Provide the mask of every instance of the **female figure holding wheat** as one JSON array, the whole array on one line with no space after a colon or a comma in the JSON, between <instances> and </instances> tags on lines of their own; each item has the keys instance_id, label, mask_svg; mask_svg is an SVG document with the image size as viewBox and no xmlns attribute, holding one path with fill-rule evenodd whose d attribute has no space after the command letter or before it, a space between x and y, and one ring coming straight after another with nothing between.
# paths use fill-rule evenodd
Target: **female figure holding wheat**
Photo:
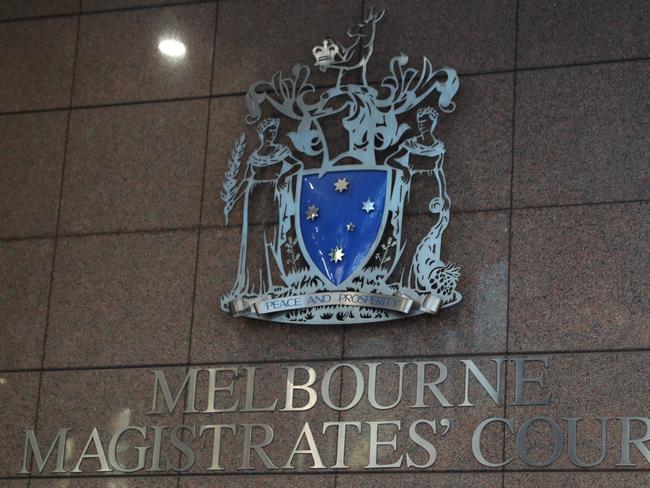
<instances>
[{"instance_id":1,"label":"female figure holding wheat","mask_svg":"<svg viewBox=\"0 0 650 488\"><path fill-rule=\"evenodd\" d=\"M268 246L272 246L272 255L279 256L279 250L286 240L287 231L290 225L292 195L291 177L302 168L302 163L294 157L288 147L275 142L279 127L279 118L267 118L260 123L257 128L259 143L246 162L245 176L237 186L236 179L239 168L239 162L246 148L241 137L233 154L221 197L225 203L224 212L227 220L229 214L238 200L243 197L241 242L237 277L230 296L244 295L252 297L262 293L272 287L271 272ZM254 235L249 239L249 218L257 211L267 214L269 206L274 207L276 202L279 213L279 222L271 244L264 233ZM255 284L257 277L250 276L247 264L247 256L265 257L268 276L259 278L259 285ZM253 192L268 196L272 192L272 202L256 197L254 206L250 204Z\"/></svg>"}]
</instances>

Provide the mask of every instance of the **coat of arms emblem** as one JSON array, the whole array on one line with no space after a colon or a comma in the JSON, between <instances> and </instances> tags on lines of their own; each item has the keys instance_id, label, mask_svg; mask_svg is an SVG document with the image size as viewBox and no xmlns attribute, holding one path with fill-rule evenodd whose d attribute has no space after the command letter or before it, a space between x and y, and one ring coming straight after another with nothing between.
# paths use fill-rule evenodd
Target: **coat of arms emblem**
<instances>
[{"instance_id":1,"label":"coat of arms emblem","mask_svg":"<svg viewBox=\"0 0 650 488\"><path fill-rule=\"evenodd\" d=\"M243 213L239 261L233 287L221 299L221 308L234 315L291 323L327 324L362 323L390 320L424 313L433 314L462 300L456 288L461 268L441 258L441 239L450 219L450 202L443 169L445 146L434 134L441 114L451 113L455 107L453 99L460 85L456 70L449 68L434 69L425 56L421 68L410 67L407 55L400 54L389 62L389 75L376 85L368 82L367 73L378 24L386 12L371 10L365 19L348 31L348 46L328 38L312 50L316 66L321 72L334 71L337 75L335 87L317 90L311 82L309 66L297 64L289 77L278 71L270 80L252 84L246 97L247 124L255 127L258 140L254 146L242 133L232 152L221 193L226 221L235 207L240 205ZM430 229L408 256L405 252L404 220L414 179L424 179L433 193L427 210L432 214ZM277 218L272 230L253 231L249 217L251 210L271 205ZM257 199L266 190L273 195L268 203Z\"/></svg>"}]
</instances>

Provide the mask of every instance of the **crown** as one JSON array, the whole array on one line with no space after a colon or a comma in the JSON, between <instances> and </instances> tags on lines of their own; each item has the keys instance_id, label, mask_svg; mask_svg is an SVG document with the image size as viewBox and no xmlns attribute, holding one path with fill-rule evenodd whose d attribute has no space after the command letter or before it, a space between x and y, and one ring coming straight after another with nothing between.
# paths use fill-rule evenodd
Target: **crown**
<instances>
[{"instance_id":1,"label":"crown","mask_svg":"<svg viewBox=\"0 0 650 488\"><path fill-rule=\"evenodd\" d=\"M432 120L438 117L438 112L432 107L423 107L418 109L417 114L417 118L420 119L428 116Z\"/></svg>"},{"instance_id":2,"label":"crown","mask_svg":"<svg viewBox=\"0 0 650 488\"><path fill-rule=\"evenodd\" d=\"M266 129L271 128L271 127L277 129L279 126L280 122L279 118L266 118L258 125L257 130L258 135L263 133Z\"/></svg>"},{"instance_id":3,"label":"crown","mask_svg":"<svg viewBox=\"0 0 650 488\"><path fill-rule=\"evenodd\" d=\"M316 60L315 66L321 67L324 71L331 63L335 61L336 56L340 54L339 46L330 39L325 39L322 43L322 45L315 46L312 50L313 55Z\"/></svg>"}]
</instances>

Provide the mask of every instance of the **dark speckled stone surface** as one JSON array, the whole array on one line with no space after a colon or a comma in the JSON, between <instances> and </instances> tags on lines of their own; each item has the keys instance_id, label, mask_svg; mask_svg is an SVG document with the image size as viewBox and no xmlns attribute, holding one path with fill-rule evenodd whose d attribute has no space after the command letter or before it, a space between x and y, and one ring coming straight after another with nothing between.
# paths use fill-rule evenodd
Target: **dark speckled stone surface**
<instances>
[{"instance_id":1,"label":"dark speckled stone surface","mask_svg":"<svg viewBox=\"0 0 650 488\"><path fill-rule=\"evenodd\" d=\"M41 361L47 314L47 307L54 241L50 239L0 243L0 275L4 278L0 283L0 334L3 338L0 342L0 368L14 369L37 368L41 366Z\"/></svg>"},{"instance_id":2,"label":"dark speckled stone surface","mask_svg":"<svg viewBox=\"0 0 650 488\"><path fill-rule=\"evenodd\" d=\"M514 90L513 75L464 76L460 78L460 88L455 98L456 110L450 114L441 113L435 134L445 145L446 150L444 166L447 188L452 204L452 210L476 210L508 207L510 200L510 173L512 157L512 101ZM412 178L411 195L406 213L427 214L429 201L436 195L434 177L420 177ZM406 120L412 127L410 134L417 133L416 113L412 112ZM427 167L425 158L413 157L411 162Z\"/></svg>"},{"instance_id":3,"label":"dark speckled stone surface","mask_svg":"<svg viewBox=\"0 0 650 488\"><path fill-rule=\"evenodd\" d=\"M277 324L251 319L234 318L219 309L220 296L232 287L237 267L240 244L239 228L202 230L201 236L195 310L195 321L193 327L191 360L195 362L216 361L260 361L274 359L304 359L333 358L340 357L342 350L343 329L338 326L302 326ZM263 226L255 226L250 231L251 239L261 239L261 235L264 230ZM263 256L255 253L254 257L259 263Z\"/></svg>"},{"instance_id":4,"label":"dark speckled stone surface","mask_svg":"<svg viewBox=\"0 0 650 488\"><path fill-rule=\"evenodd\" d=\"M159 478L151 477L131 478L123 476L107 479L88 478L80 479L34 479L30 481L30 488L175 488L177 485L177 480L172 477L163 477Z\"/></svg>"},{"instance_id":5,"label":"dark speckled stone surface","mask_svg":"<svg viewBox=\"0 0 650 488\"><path fill-rule=\"evenodd\" d=\"M430 2L426 0L414 0L407 2L399 0L379 0L366 5L366 11L371 7L386 9L387 13L378 28L378 40L369 70L372 81L378 81L388 74L388 62L393 57L405 52L415 67L421 66L422 55L427 56L434 66L450 66L462 73L471 73L512 69L514 65L514 55L516 2L512 0L500 0L489 2L477 2L470 0L461 0L453 2Z\"/></svg>"},{"instance_id":6,"label":"dark speckled stone surface","mask_svg":"<svg viewBox=\"0 0 650 488\"><path fill-rule=\"evenodd\" d=\"M77 28L77 19L72 16L31 22L17 22L1 23L0 28L0 67L0 112L8 112L69 106Z\"/></svg>"},{"instance_id":7,"label":"dark speckled stone surface","mask_svg":"<svg viewBox=\"0 0 650 488\"><path fill-rule=\"evenodd\" d=\"M61 170L63 163L65 138L68 115L65 111L58 112L5 116L0 118L0 174L0 238L54 235L56 231L61 178Z\"/></svg>"},{"instance_id":8,"label":"dark speckled stone surface","mask_svg":"<svg viewBox=\"0 0 650 488\"><path fill-rule=\"evenodd\" d=\"M636 473L632 472L620 473L611 473L576 472L572 473L505 473L505 488L519 488L523 487L532 488L557 488L570 486L573 488L637 488L650 484L650 473L646 472Z\"/></svg>"},{"instance_id":9,"label":"dark speckled stone surface","mask_svg":"<svg viewBox=\"0 0 650 488\"><path fill-rule=\"evenodd\" d=\"M205 175L205 185L202 220L202 225L224 225L223 202L219 197L230 158L236 142L245 129L245 118L247 114L244 97L220 97L212 100L210 115L209 134ZM247 151L244 156L247 157L258 142L254 131L246 130L246 137ZM229 224L241 224L241 203L235 206L229 217ZM277 215L270 215L270 208L266 219L277 219ZM241 166L239 178L243 177L245 168ZM246 161L242 161L243 166Z\"/></svg>"},{"instance_id":10,"label":"dark speckled stone surface","mask_svg":"<svg viewBox=\"0 0 650 488\"><path fill-rule=\"evenodd\" d=\"M614 2L603 0L558 0L554 1L534 0L520 0L519 16L518 61L520 67L596 62L617 59L645 57L650 54L650 39L647 33L647 26L650 21L650 5L644 0L621 0Z\"/></svg>"},{"instance_id":11,"label":"dark speckled stone surface","mask_svg":"<svg viewBox=\"0 0 650 488\"><path fill-rule=\"evenodd\" d=\"M461 0L444 2L428 0L0 0L0 488L643 488L650 485L650 464L634 446L630 453L640 472L620 470L621 416L649 416L650 314L650 36L650 3L644 0ZM379 25L368 72L369 87L380 89L392 57L403 52L417 69L426 55L434 68L450 65L461 73L455 113L441 115L435 134L446 145L445 174L453 211L442 241L442 258L463 268L458 288L464 300L438 314L384 323L333 326L285 325L231 316L220 309L220 298L233 284L240 251L241 201L225 222L220 194L234 142L244 129L248 85L301 62L311 67L315 91L307 96L308 104L335 83L334 73L314 70L312 49L328 36L347 44L347 32L372 6L388 11ZM125 425L237 424L237 434L222 437L221 472L210 472L211 431L190 442L198 457L191 473L155 472L107 476L97 472L96 460L84 461L84 476L57 477L51 458L43 477L19 478L26 428L37 427L41 452L47 449L57 428L72 427L65 463L73 468L93 426L98 428L107 449L110 435ZM174 396L189 368L256 366L255 405L285 404L286 367L303 364L317 368L318 403L308 411L225 412L149 415L153 390L152 368L163 368ZM514 454L514 436L501 424L492 424L482 437L482 451L490 461L516 456L506 470L483 467L472 454L472 432L488 416L512 418L517 426L536 415L551 416L566 430L566 417L584 417L578 428L578 455L588 462L599 454L599 416L610 416L606 459L598 471L581 471L569 462L567 444L549 471L533 470ZM275 440L265 449L278 467L284 465L304 423L308 421L325 465L334 464L337 432L322 430L325 422L362 421L362 433L347 430L345 457L349 470L313 470L310 455L296 455L293 470L268 470L253 452L254 471L241 470L245 423L271 424ZM527 399L552 393L549 406L513 406L515 371L512 360L502 373L505 401L496 405L473 376L467 381L473 407L461 407L466 383L462 359L471 358L494 384L494 356L516 357L547 354L546 386L526 385ZM377 400L384 404L394 401L398 383L395 361L407 362L402 403L386 410L371 408L367 381L359 404L341 413L324 405L321 387L324 370L344 360L360 367L367 379L370 363L380 363ZM364 469L369 460L370 422L400 420L396 454L386 444L379 448L379 463L389 463L406 452L419 464L428 457L407 432L415 419L437 420L436 435L421 424L416 431L436 447L436 463L426 468ZM436 220L427 208L437 189L432 177L417 176L403 212L405 253L394 275L408 275L411 253ZM249 216L249 258L252 272L265 260L263 237L273 234L278 216L271 183L258 185ZM443 361L449 373L440 389L455 406L444 407L426 391L426 408L413 408L417 385L413 361ZM150 466L153 439L130 431L118 446L118 457L130 466L143 446ZM347 148L349 138L341 124L346 108L323 124L331 156ZM550 454L549 431L536 422L523 445L534 461ZM336 405L352 400L354 378L347 369L333 378L330 392ZM186 56L174 60L164 56L157 45L167 37L186 44ZM283 117L276 141L293 149L289 136L298 123ZM196 404L204 409L210 387L207 371L199 375ZM417 132L415 111L398 116L409 138ZM245 129L248 156L259 143L256 121ZM167 428L162 451L173 463L184 459L170 444ZM225 407L233 400L227 390L216 389L216 404ZM233 394L242 402L247 376L240 373ZM321 162L293 151L308 170ZM630 429L633 439L645 435L638 420ZM391 429L380 427L378 440L388 440ZM529 378L542 372L537 363L526 370ZM437 370L430 366L424 377L435 382ZM267 104L260 118L277 116ZM391 151L379 151L376 159L382 164ZM251 272L250 284L259 285L259 273ZM279 168L266 167L268 177Z\"/></svg>"},{"instance_id":12,"label":"dark speckled stone surface","mask_svg":"<svg viewBox=\"0 0 650 488\"><path fill-rule=\"evenodd\" d=\"M412 423L420 419L436 422L436 434L429 426L420 425L416 431L436 448L436 458L434 464L427 468L413 469L409 471L447 471L481 469L481 464L473 457L471 446L472 434L479 423L485 418L503 416L504 410L503 404L497 405L474 380L470 385L469 398L474 407L459 407L464 399L464 379L465 365L459 360L464 358L446 358L442 360L448 369L448 376L445 382L439 385L439 389L447 400L456 407L443 407L428 390L423 397L426 408L412 408L416 401L416 366L410 363L404 367L403 393L400 403L393 409L379 410L372 407L368 400L367 392L356 406L341 413L341 421L401 421L401 428L398 433L395 427L383 426L378 428L379 440L390 440L394 434L397 439L397 453L387 446L378 448L377 463L382 464L396 463L403 454L401 470L405 470L407 453L414 463L426 463L429 459L425 451L409 438L409 430ZM381 359L373 362L383 363L377 370L377 400L380 404L389 405L397 401L399 388L399 373L395 362L408 360ZM369 445L370 427L363 423L361 434L349 427L346 462L351 469L362 470L369 462ZM488 459L493 459L501 454L503 443L503 430L496 424L485 429L481 443L482 451ZM347 405L353 400L356 384L355 376L349 368L344 368L343 391L340 405ZM487 358L473 359L492 384L496 384L496 367L494 362ZM433 366L427 366L425 375L426 381L433 381L439 376L439 370ZM368 367L355 362L367 379ZM443 419L450 421L449 430L444 426ZM435 361L432 356L421 361ZM395 472L398 468L383 468ZM501 372L502 378L506 370L503 366Z\"/></svg>"},{"instance_id":13,"label":"dark speckled stone surface","mask_svg":"<svg viewBox=\"0 0 650 488\"><path fill-rule=\"evenodd\" d=\"M6 488L28 488L28 486L29 480L25 479L23 480L3 480L4 485L2 485ZM50 485L53 486L58 486L56 485ZM36 485L31 485L34 486Z\"/></svg>"},{"instance_id":14,"label":"dark speckled stone surface","mask_svg":"<svg viewBox=\"0 0 650 488\"><path fill-rule=\"evenodd\" d=\"M412 488L467 488L472 487L479 488L501 488L501 473L485 474L449 474L435 473L421 474L413 473L396 475L392 474L381 475L364 473L356 475L350 475L342 474L337 477L337 488L382 488L408 486Z\"/></svg>"},{"instance_id":15,"label":"dark speckled stone surface","mask_svg":"<svg viewBox=\"0 0 650 488\"><path fill-rule=\"evenodd\" d=\"M202 3L201 4L155 9L144 9L83 16L80 26L79 52L77 60L73 104L83 105L208 95L213 49L216 4ZM172 59L163 56L158 49L159 41L168 37L177 38L186 45L187 53L184 58Z\"/></svg>"},{"instance_id":16,"label":"dark speckled stone surface","mask_svg":"<svg viewBox=\"0 0 650 488\"><path fill-rule=\"evenodd\" d=\"M548 369L543 369L541 363L530 363L525 370L530 378L544 374L544 390L534 384L526 385L526 399L542 399L547 393L551 393L551 404L543 406L506 406L506 418L513 418L517 427L521 426L525 420L538 415L553 418L565 433L565 444L561 457L547 469L579 469L570 462L566 445L567 422L563 419L569 417L582 417L577 432L579 458L584 462L593 462L600 457L601 425L597 417L613 417L608 422L607 433L608 437L607 450L603 463L597 469L615 469L615 465L621 461L621 423L616 417L627 416L634 417L647 416L647 396L643 394L650 369L650 352L627 352L603 354L548 355ZM553 439L550 428L538 422L530 427L525 445L527 454L532 462L542 463L549 458L553 450ZM631 447L631 461L637 464L637 468L647 468L647 463L639 451ZM631 428L631 438L638 438L646 435L642 424L634 421ZM508 432L506 439L505 460L513 456L514 436ZM508 390L511 398L514 388L514 365L510 363L508 373ZM507 469L533 469L515 455L514 460ZM596 486L620 486L614 483Z\"/></svg>"},{"instance_id":17,"label":"dark speckled stone surface","mask_svg":"<svg viewBox=\"0 0 650 488\"><path fill-rule=\"evenodd\" d=\"M515 153L513 198L514 206L547 205L650 199L650 165L647 160L650 149L650 103L646 95L650 89L650 62L614 64L525 72L517 77L517 111L515 133Z\"/></svg>"},{"instance_id":18,"label":"dark speckled stone surface","mask_svg":"<svg viewBox=\"0 0 650 488\"><path fill-rule=\"evenodd\" d=\"M276 71L283 70L288 74L295 63L300 63L311 67L314 63L312 48L328 37L344 40L346 31L361 19L361 2L357 0L337 0L325 2L310 0L295 2L288 0L267 0L260 2L253 0L243 0L235 2L220 2L215 51L215 66L212 94L241 93L248 91L249 85L260 80L269 80ZM332 85L336 82L336 76L330 71L323 75L312 67L312 82L319 86Z\"/></svg>"},{"instance_id":19,"label":"dark speckled stone surface","mask_svg":"<svg viewBox=\"0 0 650 488\"><path fill-rule=\"evenodd\" d=\"M274 471L266 466L254 451L249 459L254 470L242 469L244 438L243 424L268 424L273 431L273 441L263 450L279 470L278 474L289 472L325 472L311 468L314 462L310 455L296 454L292 461L293 469L283 469L287 462L304 426L308 422L323 464L328 467L334 465L336 456L336 433L333 428L322 434L324 422L338 421L340 413L329 408L320 398L320 386L326 370L334 364L311 361L307 364L315 369L317 381L314 385L320 399L313 408L300 412L284 412L287 376L285 368L302 363L283 364L279 363L260 365L255 372L254 406L259 408L271 406L277 400L276 411L260 412L224 412L209 414L202 413L185 415L185 424L202 424L208 418L218 419L219 424L235 424L237 429L234 435L229 431L223 431L221 442L220 464L225 474L238 473L242 475ZM209 474L208 468L212 461L213 431L208 431L194 442L197 454L197 461L191 472ZM225 409L231 407L237 398L239 402L239 409L243 407L246 388L247 372L241 371L238 379L234 380L233 396L225 392L216 394L215 407ZM332 376L330 392L332 400L338 404L341 381L339 372ZM197 392L208 392L208 374L204 372L198 376ZM303 391L296 391L294 395L294 406L303 406L307 401L307 394ZM231 373L217 373L217 385L226 385L232 377ZM309 378L305 370L297 370L294 381L298 385L303 383ZM262 442L264 435L260 428L253 428L252 433L253 442ZM207 405L207 399L204 395L196 401L196 410L203 411ZM300 449L306 449L304 438Z\"/></svg>"},{"instance_id":20,"label":"dark speckled stone surface","mask_svg":"<svg viewBox=\"0 0 650 488\"><path fill-rule=\"evenodd\" d=\"M511 265L510 308L510 351L590 349L632 347L647 347L650 343L650 331L647 326L650 300L650 247L647 237L650 233L650 206L646 203L570 207L517 211L513 214L513 235Z\"/></svg>"},{"instance_id":21,"label":"dark speckled stone surface","mask_svg":"<svg viewBox=\"0 0 650 488\"><path fill-rule=\"evenodd\" d=\"M38 390L39 373L0 373L0 404L2 408L0 415L0 437L2 441L0 445L0 476L17 476L17 472L21 469L23 444L24 440L24 429L33 428L36 412L36 405L35 400ZM5 482L0 480L0 484Z\"/></svg>"},{"instance_id":22,"label":"dark speckled stone surface","mask_svg":"<svg viewBox=\"0 0 650 488\"><path fill-rule=\"evenodd\" d=\"M198 225L207 118L207 100L149 104L74 111L70 126L69 143L62 200L61 234L187 227Z\"/></svg>"},{"instance_id":23,"label":"dark speckled stone surface","mask_svg":"<svg viewBox=\"0 0 650 488\"><path fill-rule=\"evenodd\" d=\"M215 476L207 477L185 478L180 481L179 488L277 488L281 487L304 488L335 488L335 475L312 475L278 475L248 476L244 475L232 476Z\"/></svg>"},{"instance_id":24,"label":"dark speckled stone surface","mask_svg":"<svg viewBox=\"0 0 650 488\"><path fill-rule=\"evenodd\" d=\"M62 238L58 243L45 366L78 366L154 363L163 356L166 362L184 362L187 358L196 244L196 233L181 231L150 234Z\"/></svg>"},{"instance_id":25,"label":"dark speckled stone surface","mask_svg":"<svg viewBox=\"0 0 650 488\"><path fill-rule=\"evenodd\" d=\"M67 14L73 14L79 12L79 0L59 0L55 1L49 0L3 0L0 4L0 20L8 19L23 18L48 15Z\"/></svg>"},{"instance_id":26,"label":"dark speckled stone surface","mask_svg":"<svg viewBox=\"0 0 650 488\"><path fill-rule=\"evenodd\" d=\"M464 299L457 305L443 310L435 317L423 315L412 319L381 323L374 325L354 325L346 328L345 355L351 357L362 356L367 357L400 355L466 353L473 351L505 351L508 253L508 217L506 212L483 212L474 214L452 214L450 225L443 236L442 259L456 263L462 268L458 288ZM406 232L413 240L409 245L414 246L433 224L433 216L407 217Z\"/></svg>"},{"instance_id":27,"label":"dark speckled stone surface","mask_svg":"<svg viewBox=\"0 0 650 488\"><path fill-rule=\"evenodd\" d=\"M159 6L163 7L169 4L194 3L197 0L81 0L81 6L82 12L129 8L148 7L152 7Z\"/></svg>"},{"instance_id":28,"label":"dark speckled stone surface","mask_svg":"<svg viewBox=\"0 0 650 488\"><path fill-rule=\"evenodd\" d=\"M74 468L93 428L97 428L103 446L107 449L113 433L127 426L149 427L156 425L182 425L182 414L178 408L172 415L168 412L158 415L147 415L152 408L153 376L147 368L127 369L47 372L43 379L37 431L38 438L53 439L60 427L71 427L64 468L69 472ZM133 446L143 442L139 433L127 432L118 450L120 462L128 468L137 464L137 452ZM161 460L167 458L174 466L178 466L179 451L171 447L168 428L163 434ZM186 373L185 368L164 368L165 375L171 387L179 386ZM107 475L112 473L96 473L100 466L97 459L87 459L80 466L82 474ZM152 449L148 449L146 457L146 466L150 468L152 461ZM54 463L51 459L46 470L51 471Z\"/></svg>"}]
</instances>

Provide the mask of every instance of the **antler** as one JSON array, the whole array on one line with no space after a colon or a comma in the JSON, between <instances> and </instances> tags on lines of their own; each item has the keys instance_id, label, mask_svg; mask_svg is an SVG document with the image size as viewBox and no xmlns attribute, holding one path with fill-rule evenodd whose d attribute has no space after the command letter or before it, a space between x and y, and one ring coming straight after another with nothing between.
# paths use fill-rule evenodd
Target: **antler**
<instances>
[{"instance_id":1,"label":"antler","mask_svg":"<svg viewBox=\"0 0 650 488\"><path fill-rule=\"evenodd\" d=\"M377 11L373 6L369 11L368 15L365 20L366 22L371 23L369 22L375 23L379 22L383 17L384 16L386 11L384 9Z\"/></svg>"}]
</instances>

